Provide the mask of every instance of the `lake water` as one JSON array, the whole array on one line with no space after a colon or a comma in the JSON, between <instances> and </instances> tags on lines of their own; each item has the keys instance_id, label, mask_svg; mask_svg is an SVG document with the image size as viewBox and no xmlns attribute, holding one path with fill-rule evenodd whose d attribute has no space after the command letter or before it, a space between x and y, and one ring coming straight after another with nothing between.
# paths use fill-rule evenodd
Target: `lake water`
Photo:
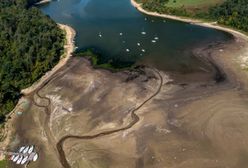
<instances>
[{"instance_id":1,"label":"lake water","mask_svg":"<svg viewBox=\"0 0 248 168\"><path fill-rule=\"evenodd\" d=\"M191 71L200 67L200 65L198 60L193 57L192 50L196 47L209 44L218 41L225 41L231 39L230 35L220 31L180 22L166 19L148 16L141 13L132 6L129 0L58 0L39 7L48 15L57 22L67 24L73 27L77 31L76 42L76 46L80 49L89 48L94 48L101 52L102 57L101 61L106 62L110 61L118 63L132 62L149 64L163 70L172 71Z\"/></svg>"}]
</instances>

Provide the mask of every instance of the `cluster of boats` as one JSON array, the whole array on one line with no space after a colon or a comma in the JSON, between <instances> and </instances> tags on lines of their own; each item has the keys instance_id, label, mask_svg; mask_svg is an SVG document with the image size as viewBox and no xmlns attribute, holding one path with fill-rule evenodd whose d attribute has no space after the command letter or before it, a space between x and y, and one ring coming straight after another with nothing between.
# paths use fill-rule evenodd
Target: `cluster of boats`
<instances>
[{"instance_id":1,"label":"cluster of boats","mask_svg":"<svg viewBox=\"0 0 248 168\"><path fill-rule=\"evenodd\" d=\"M156 43L159 39L159 37L155 36L157 37L154 37L151 41L152 43ZM98 35L101 39L103 36L101 32L100 31ZM142 35L146 35L146 32L142 31L141 33ZM141 50L144 54L146 51L145 49L141 49ZM126 52L130 52L130 49L126 48ZM138 41L137 46L141 46L141 42L140 44ZM121 33L119 33L120 36L124 36L123 35L122 31ZM126 41L123 41L124 44Z\"/></svg>"},{"instance_id":2,"label":"cluster of boats","mask_svg":"<svg viewBox=\"0 0 248 168\"><path fill-rule=\"evenodd\" d=\"M27 164L32 161L36 161L38 158L38 154L34 151L34 147L33 145L31 146L23 146L19 148L18 152L15 152L11 155L10 160L12 160L14 163L23 165L26 164Z\"/></svg>"}]
</instances>

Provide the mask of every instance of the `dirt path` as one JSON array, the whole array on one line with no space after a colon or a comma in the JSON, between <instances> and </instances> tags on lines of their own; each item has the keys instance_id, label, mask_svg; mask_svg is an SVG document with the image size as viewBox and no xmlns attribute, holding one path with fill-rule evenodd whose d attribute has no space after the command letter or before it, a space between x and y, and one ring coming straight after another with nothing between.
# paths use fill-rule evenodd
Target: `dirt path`
<instances>
[{"instance_id":1,"label":"dirt path","mask_svg":"<svg viewBox=\"0 0 248 168\"><path fill-rule=\"evenodd\" d=\"M60 77L67 73L70 69L70 67L67 67L64 71L55 73L54 74L50 76L50 78L45 81L38 86L35 91L29 94L28 97L30 97L31 100L34 105L36 106L44 109L46 114L45 117L45 121L43 126L45 131L46 131L46 135L49 143L48 143L51 149L52 149L55 151L57 151L56 147L53 145L56 144L56 141L53 135L49 126L50 114L51 108L50 110L51 100L45 96L41 95L40 92L47 84L56 79L59 77ZM34 95L37 95L42 101L42 99L45 100L46 104L46 105L39 104L39 103L35 101Z\"/></svg>"},{"instance_id":2,"label":"dirt path","mask_svg":"<svg viewBox=\"0 0 248 168\"><path fill-rule=\"evenodd\" d=\"M163 78L160 73L159 71L154 69L154 70L157 74L160 80L160 82L158 88L154 94L153 94L141 104L131 111L131 114L132 122L127 125L127 126L120 128L112 130L102 132L92 135L85 135L81 136L75 135L69 135L62 137L56 145L57 151L59 153L59 157L61 164L64 168L69 168L71 167L66 158L65 151L64 153L63 146L64 142L69 139L78 139L87 140L96 138L101 137L112 134L129 129L135 125L140 119L138 115L135 112L139 110L141 108L148 102L160 93L163 83ZM50 141L54 142L53 138L52 140L52 135L50 135L51 131L49 134L50 127L49 129L47 120L48 121L50 117L50 109L49 107L51 103L51 100L48 98L39 94L39 91L44 87L52 80L57 77L56 75L54 78L50 78L50 80L45 83L38 89L37 88L36 94L39 98L44 99L49 103L46 105L41 105L34 101L34 104L39 107L44 108L46 113L46 124L45 129L48 130L48 136L50 137Z\"/></svg>"}]
</instances>

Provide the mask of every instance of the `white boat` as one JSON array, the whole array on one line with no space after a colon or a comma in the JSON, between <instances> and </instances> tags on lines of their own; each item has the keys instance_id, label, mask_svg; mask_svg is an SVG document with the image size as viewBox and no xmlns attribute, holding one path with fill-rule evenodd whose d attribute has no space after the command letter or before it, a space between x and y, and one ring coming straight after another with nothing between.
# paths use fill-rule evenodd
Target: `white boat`
<instances>
[{"instance_id":1,"label":"white boat","mask_svg":"<svg viewBox=\"0 0 248 168\"><path fill-rule=\"evenodd\" d=\"M152 43L156 43L156 40L152 40Z\"/></svg>"},{"instance_id":2,"label":"white boat","mask_svg":"<svg viewBox=\"0 0 248 168\"><path fill-rule=\"evenodd\" d=\"M124 35L122 34L124 33L120 33L120 36Z\"/></svg>"},{"instance_id":3,"label":"white boat","mask_svg":"<svg viewBox=\"0 0 248 168\"><path fill-rule=\"evenodd\" d=\"M102 36L102 34L100 32L99 35L100 39Z\"/></svg>"},{"instance_id":4,"label":"white boat","mask_svg":"<svg viewBox=\"0 0 248 168\"><path fill-rule=\"evenodd\" d=\"M36 153L33 158L33 161L36 161L38 158L38 154Z\"/></svg>"},{"instance_id":5,"label":"white boat","mask_svg":"<svg viewBox=\"0 0 248 168\"><path fill-rule=\"evenodd\" d=\"M22 156L17 160L16 164L20 164L23 158L23 156Z\"/></svg>"},{"instance_id":6,"label":"white boat","mask_svg":"<svg viewBox=\"0 0 248 168\"><path fill-rule=\"evenodd\" d=\"M142 44L138 43L136 44L139 46Z\"/></svg>"},{"instance_id":7,"label":"white boat","mask_svg":"<svg viewBox=\"0 0 248 168\"><path fill-rule=\"evenodd\" d=\"M145 49L140 50L143 52L145 52Z\"/></svg>"},{"instance_id":8,"label":"white boat","mask_svg":"<svg viewBox=\"0 0 248 168\"><path fill-rule=\"evenodd\" d=\"M29 146L25 147L25 148L22 153L25 154L28 152L29 148Z\"/></svg>"},{"instance_id":9,"label":"white boat","mask_svg":"<svg viewBox=\"0 0 248 168\"><path fill-rule=\"evenodd\" d=\"M14 161L13 160L15 157L15 155L12 155L10 159L10 160Z\"/></svg>"},{"instance_id":10,"label":"white boat","mask_svg":"<svg viewBox=\"0 0 248 168\"><path fill-rule=\"evenodd\" d=\"M160 38L156 37L153 39L157 40Z\"/></svg>"},{"instance_id":11,"label":"white boat","mask_svg":"<svg viewBox=\"0 0 248 168\"><path fill-rule=\"evenodd\" d=\"M32 147L31 145L28 151L28 154L31 154L33 152L34 148L33 144Z\"/></svg>"},{"instance_id":12,"label":"white boat","mask_svg":"<svg viewBox=\"0 0 248 168\"><path fill-rule=\"evenodd\" d=\"M19 152L20 154L25 148L25 146L21 146L23 147L20 147Z\"/></svg>"},{"instance_id":13,"label":"white boat","mask_svg":"<svg viewBox=\"0 0 248 168\"><path fill-rule=\"evenodd\" d=\"M14 157L13 162L15 162L19 159L19 155L18 155Z\"/></svg>"},{"instance_id":14,"label":"white boat","mask_svg":"<svg viewBox=\"0 0 248 168\"><path fill-rule=\"evenodd\" d=\"M141 32L142 35L145 35L147 33L145 32Z\"/></svg>"},{"instance_id":15,"label":"white boat","mask_svg":"<svg viewBox=\"0 0 248 168\"><path fill-rule=\"evenodd\" d=\"M130 50L128 49L126 49L126 52L130 52Z\"/></svg>"},{"instance_id":16,"label":"white boat","mask_svg":"<svg viewBox=\"0 0 248 168\"><path fill-rule=\"evenodd\" d=\"M21 162L22 165L26 163L28 159L29 156L25 156Z\"/></svg>"}]
</instances>

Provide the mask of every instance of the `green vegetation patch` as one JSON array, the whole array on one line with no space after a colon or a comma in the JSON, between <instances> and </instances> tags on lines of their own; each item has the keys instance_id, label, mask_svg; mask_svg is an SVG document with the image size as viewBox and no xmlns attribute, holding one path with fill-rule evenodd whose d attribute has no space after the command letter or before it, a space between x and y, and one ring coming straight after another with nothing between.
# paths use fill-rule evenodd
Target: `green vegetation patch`
<instances>
[{"instance_id":1,"label":"green vegetation patch","mask_svg":"<svg viewBox=\"0 0 248 168\"><path fill-rule=\"evenodd\" d=\"M7 160L5 159L3 160L1 160L0 163L0 168L7 168L8 167L7 164Z\"/></svg>"},{"instance_id":2,"label":"green vegetation patch","mask_svg":"<svg viewBox=\"0 0 248 168\"><path fill-rule=\"evenodd\" d=\"M109 59L111 60L105 59L104 58L106 57L102 57L100 52L96 51L95 49L89 48L90 49L81 50L74 53L74 56L79 57L84 57L90 60L93 67L96 68L100 68L107 69L113 71L117 71L121 70L128 69L132 68L134 64L134 62L125 62L117 60Z\"/></svg>"},{"instance_id":3,"label":"green vegetation patch","mask_svg":"<svg viewBox=\"0 0 248 168\"><path fill-rule=\"evenodd\" d=\"M169 0L167 4L166 5L166 6L171 7L181 7L183 6L187 8L191 8L194 7L192 8L206 7L215 6L213 5L219 4L225 0Z\"/></svg>"},{"instance_id":4,"label":"green vegetation patch","mask_svg":"<svg viewBox=\"0 0 248 168\"><path fill-rule=\"evenodd\" d=\"M218 21L218 23L236 28L243 31L248 32L248 1L246 0L227 0L222 4L217 6L210 9L208 13L208 17L214 20Z\"/></svg>"},{"instance_id":5,"label":"green vegetation patch","mask_svg":"<svg viewBox=\"0 0 248 168\"><path fill-rule=\"evenodd\" d=\"M56 23L47 16L46 16L38 9L31 6L31 5L38 0L1 0L0 3L0 76L0 122L5 120L4 116L14 108L20 96L20 90L29 86L40 78L44 74L52 68L59 60L63 52L64 38L64 34L58 27Z\"/></svg>"}]
</instances>

